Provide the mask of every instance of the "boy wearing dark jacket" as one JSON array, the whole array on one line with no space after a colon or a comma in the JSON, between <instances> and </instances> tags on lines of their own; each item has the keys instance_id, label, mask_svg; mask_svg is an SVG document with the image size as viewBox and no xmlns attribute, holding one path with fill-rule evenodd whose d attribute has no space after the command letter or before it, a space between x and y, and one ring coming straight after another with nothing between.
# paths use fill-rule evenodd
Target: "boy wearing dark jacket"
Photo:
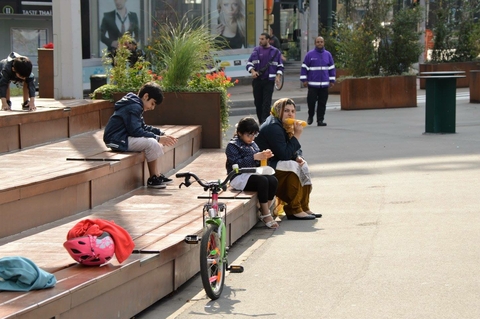
<instances>
[{"instance_id":1,"label":"boy wearing dark jacket","mask_svg":"<svg viewBox=\"0 0 480 319\"><path fill-rule=\"evenodd\" d=\"M166 135L157 128L152 126L146 125L143 118L143 112L152 110L163 101L163 94L159 85L154 82L149 82L142 86L137 95L133 93L129 93L116 103L114 113L110 118L105 128L103 139L106 145L114 151L144 151L148 166L150 177L147 182L147 187L156 188L164 188L173 181L166 177L158 171L158 158L164 154L163 150L163 146L172 146L178 141L175 137Z\"/></svg>"},{"instance_id":2,"label":"boy wearing dark jacket","mask_svg":"<svg viewBox=\"0 0 480 319\"><path fill-rule=\"evenodd\" d=\"M11 110L10 91L10 84L11 82L23 84L23 94L24 102L21 109L33 111L36 110L35 101L35 88L34 75L32 72L32 63L29 58L22 56L15 52L12 52L7 58L0 61L0 95L2 106L2 110L6 111Z\"/></svg>"}]
</instances>

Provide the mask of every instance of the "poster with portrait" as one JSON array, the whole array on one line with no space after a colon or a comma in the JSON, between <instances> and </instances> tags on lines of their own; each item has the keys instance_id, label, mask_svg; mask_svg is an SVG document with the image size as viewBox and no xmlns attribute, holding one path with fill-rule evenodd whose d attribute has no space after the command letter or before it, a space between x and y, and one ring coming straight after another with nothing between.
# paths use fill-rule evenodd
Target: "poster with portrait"
<instances>
[{"instance_id":1,"label":"poster with portrait","mask_svg":"<svg viewBox=\"0 0 480 319\"><path fill-rule=\"evenodd\" d=\"M101 52L106 48L110 51L115 50L118 44L118 39L122 36L124 32L129 32L137 42L141 39L141 15L140 17L141 4L141 0L103 0L98 2L100 41L99 47Z\"/></svg>"},{"instance_id":2,"label":"poster with portrait","mask_svg":"<svg viewBox=\"0 0 480 319\"><path fill-rule=\"evenodd\" d=\"M218 42L224 49L238 49L246 47L246 25L245 20L246 12L244 0L210 0L210 23L211 33L215 35Z\"/></svg>"}]
</instances>

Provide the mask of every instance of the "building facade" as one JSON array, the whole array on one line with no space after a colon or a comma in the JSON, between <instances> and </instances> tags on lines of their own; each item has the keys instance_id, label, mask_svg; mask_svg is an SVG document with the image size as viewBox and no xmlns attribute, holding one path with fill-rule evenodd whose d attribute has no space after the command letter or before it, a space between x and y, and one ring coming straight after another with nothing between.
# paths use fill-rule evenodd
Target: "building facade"
<instances>
[{"instance_id":1,"label":"building facade","mask_svg":"<svg viewBox=\"0 0 480 319\"><path fill-rule=\"evenodd\" d=\"M111 28L116 24L119 30L121 25L115 14L115 10L124 6L130 14L124 23L129 27L136 23L138 28L134 35L140 48L148 44L149 39L156 24L163 23L167 20L174 21L186 16L191 21L200 21L208 26L214 35L227 40L223 51L217 52L228 75L235 77L246 75L245 64L254 46L258 45L258 38L261 32L269 32L271 28L276 36L280 39L282 48L289 59L300 60L302 52L313 46L313 40L318 31L318 12L320 8L315 8L315 13L303 9L304 1L207 0L80 0L81 60L83 89L88 90L90 86L90 75L104 72L101 57L109 44L107 26L109 17L113 17L110 23ZM60 30L54 30L55 1L32 0L28 1L16 0L0 0L0 42L0 58L6 57L10 52L14 51L30 57L34 65L34 73L38 74L38 49L52 42L55 48L61 47L61 43L55 43L54 38L69 39L64 33L73 28L60 26ZM236 27L229 29L228 24L233 19ZM308 32L312 25L317 27ZM311 26L306 20L314 22ZM72 19L64 23L73 23ZM312 1L308 1L313 8ZM308 34L312 35L310 40Z\"/></svg>"}]
</instances>

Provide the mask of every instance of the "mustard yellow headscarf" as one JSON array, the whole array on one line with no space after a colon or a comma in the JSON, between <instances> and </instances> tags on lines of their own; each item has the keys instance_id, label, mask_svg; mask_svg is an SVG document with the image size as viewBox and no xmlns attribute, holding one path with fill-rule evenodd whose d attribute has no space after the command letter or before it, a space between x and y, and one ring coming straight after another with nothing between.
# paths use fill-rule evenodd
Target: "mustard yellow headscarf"
<instances>
[{"instance_id":1,"label":"mustard yellow headscarf","mask_svg":"<svg viewBox=\"0 0 480 319\"><path fill-rule=\"evenodd\" d=\"M283 98L278 100L274 103L274 104L271 109L271 113L275 118L279 119L287 133L290 138L293 136L294 130L294 125L288 125L284 123L283 122L284 107L288 104L295 106L295 104L293 100L289 98Z\"/></svg>"}]
</instances>

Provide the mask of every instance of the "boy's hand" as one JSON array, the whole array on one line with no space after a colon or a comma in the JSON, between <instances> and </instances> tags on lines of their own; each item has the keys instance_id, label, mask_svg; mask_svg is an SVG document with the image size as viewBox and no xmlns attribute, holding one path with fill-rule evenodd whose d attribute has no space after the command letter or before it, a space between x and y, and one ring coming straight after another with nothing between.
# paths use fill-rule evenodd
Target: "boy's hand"
<instances>
[{"instance_id":1,"label":"boy's hand","mask_svg":"<svg viewBox=\"0 0 480 319\"><path fill-rule=\"evenodd\" d=\"M172 146L176 144L178 139L172 136L166 135L164 135L160 137L159 143L165 146Z\"/></svg>"},{"instance_id":2,"label":"boy's hand","mask_svg":"<svg viewBox=\"0 0 480 319\"><path fill-rule=\"evenodd\" d=\"M11 110L11 104L9 104L6 98L1 98L2 108L2 110L7 111Z\"/></svg>"}]
</instances>

